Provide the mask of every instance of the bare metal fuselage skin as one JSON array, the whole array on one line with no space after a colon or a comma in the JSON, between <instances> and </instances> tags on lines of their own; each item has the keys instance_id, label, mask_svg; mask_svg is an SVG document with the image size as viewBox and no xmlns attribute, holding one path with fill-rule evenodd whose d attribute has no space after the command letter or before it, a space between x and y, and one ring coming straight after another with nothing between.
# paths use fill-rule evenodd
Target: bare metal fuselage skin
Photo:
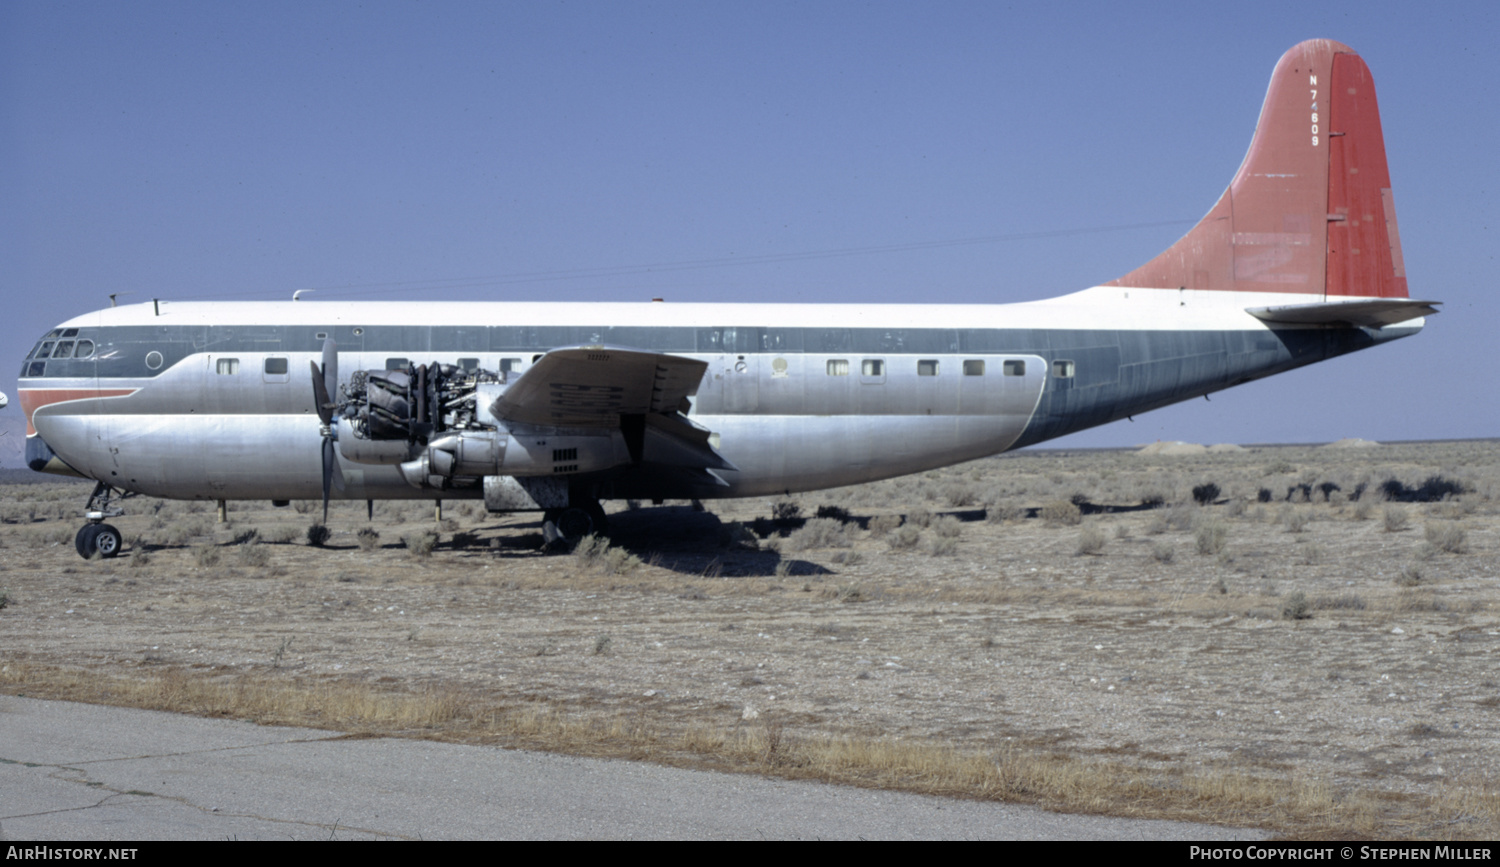
<instances>
[{"instance_id":1,"label":"bare metal fuselage skin","mask_svg":"<svg viewBox=\"0 0 1500 867\"><path fill-rule=\"evenodd\" d=\"M1000 453L1415 333L1423 319L1381 328L1266 323L1245 311L1261 304L1322 301L1324 296L1099 287L1048 301L1007 305L751 305L303 302L146 304L100 310L62 323L53 334L92 344L89 357L26 361L18 393L29 422L28 461L34 469L81 474L123 491L185 499L315 499L321 495L319 422L308 371L328 336L337 342L339 371L383 370L399 362L451 364L523 373L536 357L560 346L612 345L696 359L709 364L687 413L734 469L714 469L707 484L629 463L566 478L569 485L598 499L742 497L820 489L893 477ZM414 486L393 466L350 461L340 455L341 499L481 497L481 480L468 478L442 489Z\"/></svg>"}]
</instances>

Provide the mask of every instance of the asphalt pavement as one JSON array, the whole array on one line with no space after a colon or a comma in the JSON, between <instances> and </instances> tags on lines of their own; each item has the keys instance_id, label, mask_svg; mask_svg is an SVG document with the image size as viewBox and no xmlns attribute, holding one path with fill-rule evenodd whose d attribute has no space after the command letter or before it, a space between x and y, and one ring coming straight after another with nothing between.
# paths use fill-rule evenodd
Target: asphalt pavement
<instances>
[{"instance_id":1,"label":"asphalt pavement","mask_svg":"<svg viewBox=\"0 0 1500 867\"><path fill-rule=\"evenodd\" d=\"M9 841L122 841L224 839L1125 839L1181 840L1262 838L1262 832L1178 823L1058 814L1028 807L679 769L626 761L592 759L409 739L352 737L324 730L267 726L149 711L0 696L0 838Z\"/></svg>"}]
</instances>

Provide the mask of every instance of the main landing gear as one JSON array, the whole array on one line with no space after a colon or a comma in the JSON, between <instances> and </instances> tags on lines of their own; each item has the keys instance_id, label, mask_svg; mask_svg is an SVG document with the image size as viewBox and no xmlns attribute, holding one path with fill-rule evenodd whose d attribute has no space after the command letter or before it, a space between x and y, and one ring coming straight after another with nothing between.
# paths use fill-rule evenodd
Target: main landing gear
<instances>
[{"instance_id":1,"label":"main landing gear","mask_svg":"<svg viewBox=\"0 0 1500 867\"><path fill-rule=\"evenodd\" d=\"M107 559L116 557L124 547L122 533L112 525L103 522L105 518L123 515L123 509L112 502L116 497L116 492L103 482L99 482L91 495L84 515L89 522L82 527L75 536L75 547L80 556L86 559L92 559L96 556ZM131 494L119 493L118 498L123 499Z\"/></svg>"},{"instance_id":2,"label":"main landing gear","mask_svg":"<svg viewBox=\"0 0 1500 867\"><path fill-rule=\"evenodd\" d=\"M548 548L570 546L591 535L604 533L607 525L604 510L597 501L590 500L578 505L571 505L566 508L545 510L543 517L543 537Z\"/></svg>"}]
</instances>

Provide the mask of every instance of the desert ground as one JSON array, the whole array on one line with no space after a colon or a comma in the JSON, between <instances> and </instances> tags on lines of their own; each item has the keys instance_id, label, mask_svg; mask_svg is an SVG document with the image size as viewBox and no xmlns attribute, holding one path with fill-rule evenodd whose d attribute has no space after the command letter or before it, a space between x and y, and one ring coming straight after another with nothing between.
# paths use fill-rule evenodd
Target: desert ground
<instances>
[{"instance_id":1,"label":"desert ground","mask_svg":"<svg viewBox=\"0 0 1500 867\"><path fill-rule=\"evenodd\" d=\"M663 504L609 503L610 533L571 552L543 551L537 515L492 515L468 501L384 503L367 522L364 503L336 503L324 528L319 504L231 503L223 524L211 503L128 499L118 520L128 545L118 559L83 561L72 544L89 487L84 483L6 484L0 511L0 690L12 693L637 759L1024 802L1070 810L1259 826L1288 837L1493 838L1500 830L1500 441L1387 444L1348 441L1322 446L1153 446L1136 451L1025 451L906 478L786 498Z\"/></svg>"}]
</instances>

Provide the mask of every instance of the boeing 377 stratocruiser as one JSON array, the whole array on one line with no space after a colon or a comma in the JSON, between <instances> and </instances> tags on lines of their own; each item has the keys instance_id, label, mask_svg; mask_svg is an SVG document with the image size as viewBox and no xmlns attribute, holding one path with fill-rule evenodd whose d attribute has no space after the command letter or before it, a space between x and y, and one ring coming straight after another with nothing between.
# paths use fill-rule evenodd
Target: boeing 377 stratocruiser
<instances>
[{"instance_id":1,"label":"boeing 377 stratocruiser","mask_svg":"<svg viewBox=\"0 0 1500 867\"><path fill-rule=\"evenodd\" d=\"M1164 253L1118 280L1048 301L999 305L432 303L152 303L105 309L69 320L43 337L24 362L19 395L27 423L29 466L98 480L76 546L84 556L119 552L121 535L105 522L125 494L204 499L313 499L326 499L474 498L493 511L542 510L547 538L582 536L603 526L601 499L721 498L813 490L908 474L1018 448L1416 333L1434 304L1409 297L1374 90L1367 66L1349 47L1315 39L1294 47L1278 62L1248 154L1226 192L1196 227Z\"/></svg>"}]
</instances>

